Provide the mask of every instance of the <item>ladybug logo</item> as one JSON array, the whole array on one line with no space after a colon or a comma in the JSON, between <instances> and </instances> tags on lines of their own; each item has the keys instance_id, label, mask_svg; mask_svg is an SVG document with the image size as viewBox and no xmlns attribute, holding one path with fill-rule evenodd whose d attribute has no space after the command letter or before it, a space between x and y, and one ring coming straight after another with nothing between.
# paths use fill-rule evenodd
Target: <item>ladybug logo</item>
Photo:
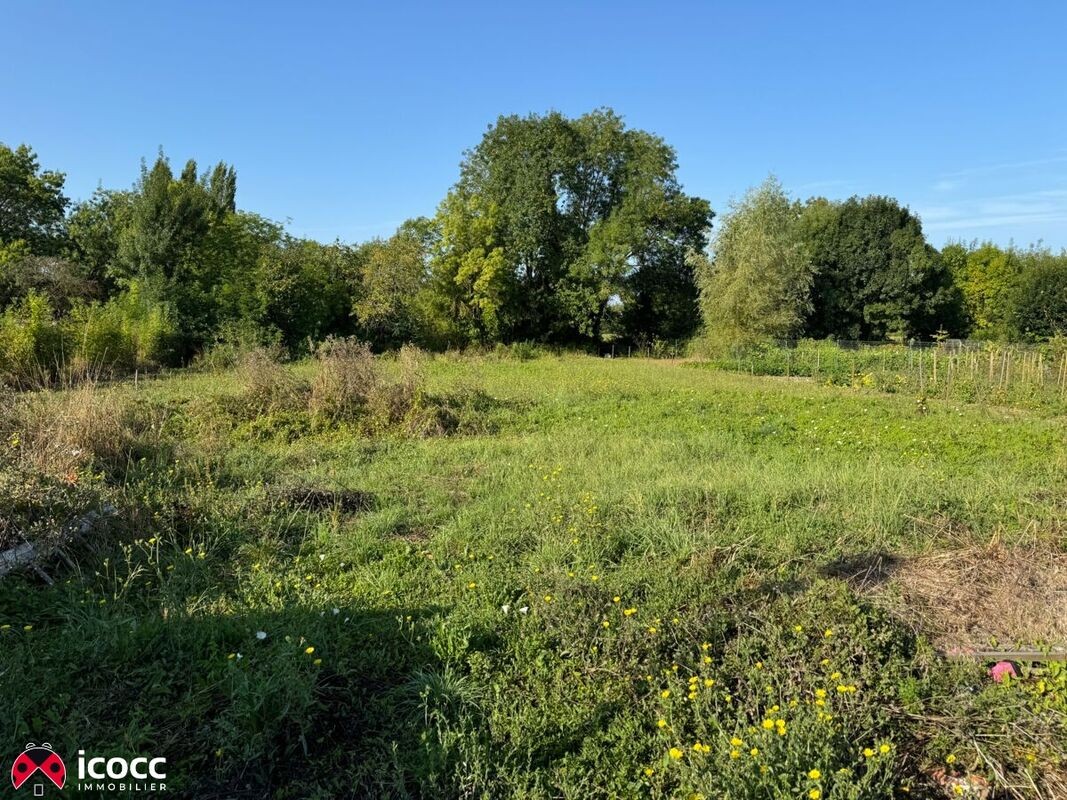
<instances>
[{"instance_id":1,"label":"ladybug logo","mask_svg":"<svg viewBox=\"0 0 1067 800\"><path fill-rule=\"evenodd\" d=\"M66 769L62 758L52 750L51 744L45 743L38 745L31 742L26 745L26 749L16 758L12 766L11 775L12 784L16 790L23 786L35 773L40 772L60 790L64 787L66 776Z\"/></svg>"}]
</instances>

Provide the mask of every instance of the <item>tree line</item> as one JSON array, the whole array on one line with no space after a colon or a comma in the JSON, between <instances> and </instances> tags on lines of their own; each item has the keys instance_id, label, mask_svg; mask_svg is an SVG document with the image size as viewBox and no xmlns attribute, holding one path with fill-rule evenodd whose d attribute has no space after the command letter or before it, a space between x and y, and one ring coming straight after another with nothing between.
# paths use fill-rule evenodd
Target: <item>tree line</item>
<instances>
[{"instance_id":1,"label":"tree line","mask_svg":"<svg viewBox=\"0 0 1067 800\"><path fill-rule=\"evenodd\" d=\"M950 243L939 251L925 240L919 218L891 197L874 196L835 201L815 197L803 203L792 199L772 176L731 205L713 237L709 253L694 254L709 335L727 341L764 338L826 338L873 341L962 337L1007 341L1039 341L1067 333L1067 251L1056 252L1040 246L1002 248L990 242Z\"/></svg>"},{"instance_id":2,"label":"tree line","mask_svg":"<svg viewBox=\"0 0 1067 800\"><path fill-rule=\"evenodd\" d=\"M639 344L690 339L702 329L726 337L804 336L858 339L944 335L1023 339L1053 336L1067 328L1067 257L1045 249L953 244L939 251L926 242L918 217L890 197L792 201L774 179L749 192L714 226L709 202L685 193L678 180L676 152L658 136L626 127L618 115L604 108L573 119L558 113L500 117L462 160L458 178L432 217L407 220L392 236L363 243L322 243L292 236L278 223L237 207L237 172L224 162L203 170L191 159L177 173L162 151L129 189L102 189L76 205L64 194L64 174L42 167L30 146L0 147L0 370L49 367L74 359L123 367L157 363L183 363L218 342L274 342L297 352L328 336L357 336L384 350L410 341L431 349L528 341L583 348L609 341Z\"/></svg>"}]
</instances>

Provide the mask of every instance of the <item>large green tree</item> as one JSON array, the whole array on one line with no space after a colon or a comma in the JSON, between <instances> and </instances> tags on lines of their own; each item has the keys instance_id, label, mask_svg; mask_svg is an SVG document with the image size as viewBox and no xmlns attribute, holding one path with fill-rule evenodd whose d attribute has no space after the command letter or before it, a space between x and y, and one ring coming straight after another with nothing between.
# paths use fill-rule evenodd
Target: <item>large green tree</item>
<instances>
[{"instance_id":1,"label":"large green tree","mask_svg":"<svg viewBox=\"0 0 1067 800\"><path fill-rule=\"evenodd\" d=\"M677 180L675 154L658 136L627 128L611 110L599 110L572 120L559 114L501 117L463 160L460 179L440 208L435 222L440 232L432 267L442 306L455 323L457 335L478 339L534 339L567 342L599 340L610 303L622 303L627 335L636 338L676 338L690 334L698 323L696 284L686 254L703 248L712 213L706 201L686 195Z\"/></svg>"},{"instance_id":2,"label":"large green tree","mask_svg":"<svg viewBox=\"0 0 1067 800\"><path fill-rule=\"evenodd\" d=\"M424 218L407 220L389 239L375 239L359 248L358 286L354 294L353 312L362 335L378 347L397 347L407 342L430 343L434 337L430 329L429 258L436 234L430 221Z\"/></svg>"},{"instance_id":3,"label":"large green tree","mask_svg":"<svg viewBox=\"0 0 1067 800\"><path fill-rule=\"evenodd\" d=\"M63 193L65 175L59 171L41 170L35 152L24 143L13 149L0 142L0 247L6 250L21 241L35 255L56 255L63 246L63 222L69 200Z\"/></svg>"},{"instance_id":4,"label":"large green tree","mask_svg":"<svg viewBox=\"0 0 1067 800\"><path fill-rule=\"evenodd\" d=\"M1011 292L1007 321L1010 334L1013 338L1024 340L1040 340L1050 337L1067 335L1067 250L1056 254L1046 248L1033 247L1017 255L1021 265L1018 278Z\"/></svg>"},{"instance_id":5,"label":"large green tree","mask_svg":"<svg viewBox=\"0 0 1067 800\"><path fill-rule=\"evenodd\" d=\"M713 239L711 260L700 261L702 307L709 333L718 340L733 341L767 337L786 338L799 334L811 304L812 265L809 252L798 231L799 207L789 199L777 179L770 177L761 185L752 189L739 201L732 203Z\"/></svg>"},{"instance_id":6,"label":"large green tree","mask_svg":"<svg viewBox=\"0 0 1067 800\"><path fill-rule=\"evenodd\" d=\"M890 197L872 196L836 203L820 198L809 201L799 219L799 230L810 251L815 272L812 294L812 310L807 323L807 334L819 338L830 336L847 339L880 340L890 335L930 336L940 329L959 334L962 325L961 300L950 273L935 250L925 240L919 218Z\"/></svg>"},{"instance_id":7,"label":"large green tree","mask_svg":"<svg viewBox=\"0 0 1067 800\"><path fill-rule=\"evenodd\" d=\"M292 349L303 349L309 340L317 341L329 334L352 334L352 287L355 282L357 256L350 247L337 243L324 245L313 241L287 237L262 252L255 274L249 283L254 286L258 301L258 311L254 318L262 327L279 332L284 343Z\"/></svg>"},{"instance_id":8,"label":"large green tree","mask_svg":"<svg viewBox=\"0 0 1067 800\"><path fill-rule=\"evenodd\" d=\"M1021 259L1013 248L1002 249L990 241L968 245L958 243L947 245L942 251L942 259L949 268L960 291L971 335L980 338L996 339L1006 337L1012 325L1012 307L1017 296L1016 290L1022 267Z\"/></svg>"}]
</instances>

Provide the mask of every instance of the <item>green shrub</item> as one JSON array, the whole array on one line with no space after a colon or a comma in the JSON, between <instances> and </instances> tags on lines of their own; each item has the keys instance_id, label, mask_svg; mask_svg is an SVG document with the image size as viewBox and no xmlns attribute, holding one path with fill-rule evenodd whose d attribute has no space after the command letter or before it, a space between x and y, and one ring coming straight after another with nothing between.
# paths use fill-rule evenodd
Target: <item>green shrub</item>
<instances>
[{"instance_id":1,"label":"green shrub","mask_svg":"<svg viewBox=\"0 0 1067 800\"><path fill-rule=\"evenodd\" d=\"M17 386L38 385L49 382L58 372L64 360L64 329L55 321L51 304L45 296L35 292L31 292L0 317L0 378Z\"/></svg>"},{"instance_id":2,"label":"green shrub","mask_svg":"<svg viewBox=\"0 0 1067 800\"><path fill-rule=\"evenodd\" d=\"M57 319L49 300L43 295L32 292L0 317L0 375L6 382L23 387L51 385L61 378L73 381L89 375L116 376L138 369L155 367L171 361L177 330L169 309L164 305L149 299L135 286L104 304L76 304L68 316Z\"/></svg>"}]
</instances>

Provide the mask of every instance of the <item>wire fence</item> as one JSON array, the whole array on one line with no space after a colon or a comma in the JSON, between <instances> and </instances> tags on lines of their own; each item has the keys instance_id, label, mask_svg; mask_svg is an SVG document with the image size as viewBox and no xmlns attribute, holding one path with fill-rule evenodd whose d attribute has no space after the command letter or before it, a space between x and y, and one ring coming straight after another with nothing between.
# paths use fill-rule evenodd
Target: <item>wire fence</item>
<instances>
[{"instance_id":1,"label":"wire fence","mask_svg":"<svg viewBox=\"0 0 1067 800\"><path fill-rule=\"evenodd\" d=\"M811 378L831 384L874 388L889 392L909 392L925 397L1021 406L1063 406L1067 398L1067 348L1060 344L1036 346L954 340L889 344L884 342L788 340L769 345L740 348L711 361L721 368L753 374Z\"/></svg>"}]
</instances>

